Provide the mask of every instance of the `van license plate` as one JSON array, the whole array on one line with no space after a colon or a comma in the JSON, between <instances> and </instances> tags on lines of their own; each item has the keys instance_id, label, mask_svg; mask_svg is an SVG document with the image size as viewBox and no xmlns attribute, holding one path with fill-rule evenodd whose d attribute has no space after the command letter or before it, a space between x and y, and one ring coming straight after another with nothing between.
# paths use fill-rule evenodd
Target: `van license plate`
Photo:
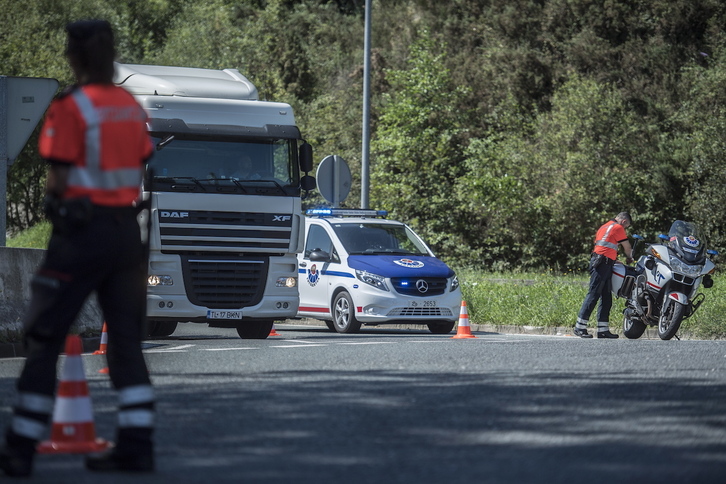
<instances>
[{"instance_id":1,"label":"van license plate","mask_svg":"<svg viewBox=\"0 0 726 484\"><path fill-rule=\"evenodd\" d=\"M437 301L435 300L410 300L409 303L409 307L418 308L433 308L437 307Z\"/></svg>"},{"instance_id":2,"label":"van license plate","mask_svg":"<svg viewBox=\"0 0 726 484\"><path fill-rule=\"evenodd\" d=\"M242 319L242 310L207 310L207 319L225 319L227 320Z\"/></svg>"}]
</instances>

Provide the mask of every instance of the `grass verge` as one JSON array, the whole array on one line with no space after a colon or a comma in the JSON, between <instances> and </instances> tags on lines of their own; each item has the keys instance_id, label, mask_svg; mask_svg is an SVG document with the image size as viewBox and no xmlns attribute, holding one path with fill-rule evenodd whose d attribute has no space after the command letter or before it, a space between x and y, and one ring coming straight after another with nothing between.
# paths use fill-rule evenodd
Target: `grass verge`
<instances>
[{"instance_id":1,"label":"grass verge","mask_svg":"<svg viewBox=\"0 0 726 484\"><path fill-rule=\"evenodd\" d=\"M557 275L549 272L516 274L498 273L489 273L468 269L458 269L457 273L462 286L463 296L468 306L470 322L476 324L554 327L570 327L574 325L579 310L587 291L588 276L583 274ZM693 316L682 323L681 330L703 339L726 339L726 278L716 273L713 287L709 289L701 288L706 297L705 302ZM624 300L614 298L610 321L611 329L622 330L622 312L625 307ZM595 328L595 321L591 320L591 329Z\"/></svg>"}]
</instances>

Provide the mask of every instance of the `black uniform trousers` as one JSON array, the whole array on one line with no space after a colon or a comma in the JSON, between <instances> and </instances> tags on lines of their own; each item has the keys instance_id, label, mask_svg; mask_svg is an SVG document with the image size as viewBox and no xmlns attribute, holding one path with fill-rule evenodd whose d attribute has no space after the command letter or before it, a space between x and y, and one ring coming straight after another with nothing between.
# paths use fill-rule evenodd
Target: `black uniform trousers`
<instances>
[{"instance_id":1,"label":"black uniform trousers","mask_svg":"<svg viewBox=\"0 0 726 484\"><path fill-rule=\"evenodd\" d=\"M599 300L600 302L597 317L597 322L608 322L612 305L611 282L612 272L613 266L615 261L605 256L597 254L592 254L589 266L590 278L589 289L578 315L578 318L583 321L588 321Z\"/></svg>"},{"instance_id":2,"label":"black uniform trousers","mask_svg":"<svg viewBox=\"0 0 726 484\"><path fill-rule=\"evenodd\" d=\"M95 290L106 323L109 341L106 354L110 379L117 390L142 388L146 391L140 401L134 402L149 411L153 409L150 380L141 348L141 342L145 332L146 276L147 272L145 250L141 241L136 209L95 207L91 220L80 226L54 226L45 259L31 283L32 296L25 322L24 341L28 356L17 384L18 395L36 395L53 397L56 385L56 365L67 334L89 295ZM141 432L135 433L150 451L151 425L145 425ZM25 412L21 406L15 408L15 417L29 417L41 421L48 416L31 412Z\"/></svg>"}]
</instances>

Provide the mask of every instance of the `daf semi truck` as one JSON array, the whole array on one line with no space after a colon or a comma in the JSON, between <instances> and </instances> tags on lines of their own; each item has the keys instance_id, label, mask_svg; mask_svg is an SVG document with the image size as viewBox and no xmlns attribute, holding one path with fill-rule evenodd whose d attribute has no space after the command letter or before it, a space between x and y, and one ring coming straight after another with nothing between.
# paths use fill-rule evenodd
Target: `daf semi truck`
<instances>
[{"instance_id":1,"label":"daf semi truck","mask_svg":"<svg viewBox=\"0 0 726 484\"><path fill-rule=\"evenodd\" d=\"M156 149L148 164L143 190L148 219L141 223L148 227L149 265L147 300L148 334L155 337L172 335L179 322L205 323L212 327L235 328L241 338L264 339L270 334L274 321L295 317L299 303L296 254L302 250L304 229L301 207L301 191L313 189L316 181L306 173L312 170L312 148L302 139L290 104L259 101L256 87L236 69L215 70L180 67L116 64L115 83L130 92L147 113L149 132Z\"/></svg>"}]
</instances>

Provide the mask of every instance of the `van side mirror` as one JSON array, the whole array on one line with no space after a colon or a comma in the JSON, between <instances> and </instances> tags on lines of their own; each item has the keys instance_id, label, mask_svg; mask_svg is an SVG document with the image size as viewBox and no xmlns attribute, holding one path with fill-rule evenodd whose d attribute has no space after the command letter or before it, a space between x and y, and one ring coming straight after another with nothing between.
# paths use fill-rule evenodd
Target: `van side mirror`
<instances>
[{"instance_id":1,"label":"van side mirror","mask_svg":"<svg viewBox=\"0 0 726 484\"><path fill-rule=\"evenodd\" d=\"M328 262L331 260L330 255L325 251L321 250L317 249L319 250L314 250L310 252L309 258L311 261L322 262Z\"/></svg>"}]
</instances>

